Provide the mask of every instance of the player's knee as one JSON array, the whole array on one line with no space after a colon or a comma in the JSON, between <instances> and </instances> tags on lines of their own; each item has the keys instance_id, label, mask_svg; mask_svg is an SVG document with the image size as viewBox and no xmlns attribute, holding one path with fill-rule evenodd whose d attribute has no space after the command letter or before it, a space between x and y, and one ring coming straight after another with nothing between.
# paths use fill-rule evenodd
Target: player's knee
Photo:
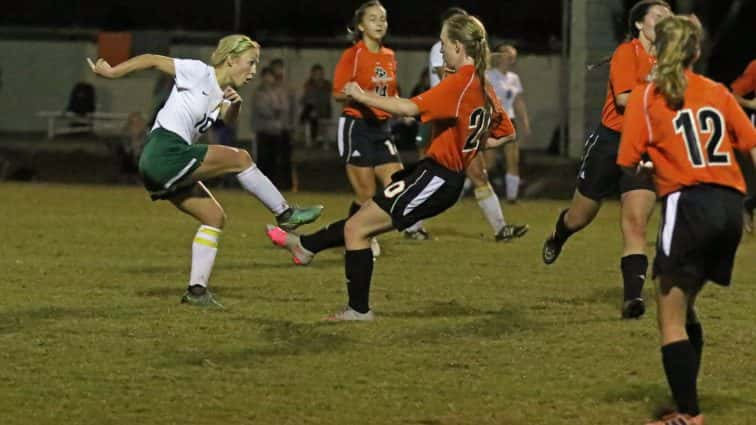
<instances>
[{"instance_id":1,"label":"player's knee","mask_svg":"<svg viewBox=\"0 0 756 425\"><path fill-rule=\"evenodd\" d=\"M243 149L239 149L236 158L237 165L238 171L242 171L252 166L254 163L249 152Z\"/></svg>"},{"instance_id":2,"label":"player's knee","mask_svg":"<svg viewBox=\"0 0 756 425\"><path fill-rule=\"evenodd\" d=\"M347 243L355 241L362 239L366 237L363 227L359 221L353 217L347 220L344 226L344 238Z\"/></svg>"},{"instance_id":3,"label":"player's knee","mask_svg":"<svg viewBox=\"0 0 756 425\"><path fill-rule=\"evenodd\" d=\"M225 225L226 219L225 211L220 206L216 206L218 207L207 211L203 220L206 225L218 228L219 229L223 229Z\"/></svg>"},{"instance_id":4,"label":"player's knee","mask_svg":"<svg viewBox=\"0 0 756 425\"><path fill-rule=\"evenodd\" d=\"M635 237L645 237L645 235L647 224L647 219L644 214L623 214L622 219L622 228L623 232L626 236Z\"/></svg>"}]
</instances>

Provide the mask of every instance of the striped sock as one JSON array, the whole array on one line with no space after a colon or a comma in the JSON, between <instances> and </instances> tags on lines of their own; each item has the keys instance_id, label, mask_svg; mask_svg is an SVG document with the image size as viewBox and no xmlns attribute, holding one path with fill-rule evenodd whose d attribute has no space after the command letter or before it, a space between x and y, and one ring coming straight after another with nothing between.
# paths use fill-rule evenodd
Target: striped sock
<instances>
[{"instance_id":1,"label":"striped sock","mask_svg":"<svg viewBox=\"0 0 756 425\"><path fill-rule=\"evenodd\" d=\"M198 285L206 287L212 270L217 252L218 240L221 233L221 229L205 225L201 225L196 234L192 246L192 260L189 285Z\"/></svg>"}]
</instances>

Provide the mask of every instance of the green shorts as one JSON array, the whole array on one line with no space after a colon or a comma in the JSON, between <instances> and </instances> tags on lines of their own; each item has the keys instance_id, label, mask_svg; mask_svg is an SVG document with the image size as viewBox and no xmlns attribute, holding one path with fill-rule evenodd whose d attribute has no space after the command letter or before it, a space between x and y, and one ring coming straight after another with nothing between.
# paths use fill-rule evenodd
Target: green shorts
<instances>
[{"instance_id":1,"label":"green shorts","mask_svg":"<svg viewBox=\"0 0 756 425\"><path fill-rule=\"evenodd\" d=\"M144 183L145 188L149 191L153 200L169 198L180 190L193 186L193 181L187 177L201 165L207 153L208 146L203 144L190 145L175 133L162 128L157 128L149 133L145 146L139 161L139 171Z\"/></svg>"}]
</instances>

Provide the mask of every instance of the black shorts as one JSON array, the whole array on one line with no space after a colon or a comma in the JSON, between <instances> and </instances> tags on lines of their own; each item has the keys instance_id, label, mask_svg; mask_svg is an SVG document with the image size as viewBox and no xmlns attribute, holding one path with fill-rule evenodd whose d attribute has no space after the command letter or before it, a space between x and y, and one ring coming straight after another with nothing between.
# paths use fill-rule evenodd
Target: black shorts
<instances>
[{"instance_id":1,"label":"black shorts","mask_svg":"<svg viewBox=\"0 0 756 425\"><path fill-rule=\"evenodd\" d=\"M701 284L709 280L725 286L730 284L735 254L741 238L743 221L742 212L743 195L734 189L712 185L695 185L667 195L663 200L662 218L657 243L657 254L654 261L653 272L654 278L660 275L679 279L681 287L692 284Z\"/></svg>"},{"instance_id":2,"label":"black shorts","mask_svg":"<svg viewBox=\"0 0 756 425\"><path fill-rule=\"evenodd\" d=\"M601 125L588 136L584 146L577 182L577 188L581 194L595 201L600 201L604 198L617 193L622 194L632 190L643 189L654 191L655 187L651 176L644 174L636 176L630 176L623 172L620 166L616 164L621 134L602 125Z\"/></svg>"},{"instance_id":3,"label":"black shorts","mask_svg":"<svg viewBox=\"0 0 756 425\"><path fill-rule=\"evenodd\" d=\"M399 171L392 176L392 183L373 197L373 201L391 216L395 228L401 231L413 225L418 221L438 215L455 204L458 200L464 184L465 176L464 172L457 172L450 170L431 159L426 158L413 167Z\"/></svg>"},{"instance_id":4,"label":"black shorts","mask_svg":"<svg viewBox=\"0 0 756 425\"><path fill-rule=\"evenodd\" d=\"M340 156L349 164L362 167L373 167L384 164L400 162L397 149L393 142L390 127L387 121L379 122L374 122L363 119L346 116L340 116L338 123L338 147Z\"/></svg>"}]
</instances>

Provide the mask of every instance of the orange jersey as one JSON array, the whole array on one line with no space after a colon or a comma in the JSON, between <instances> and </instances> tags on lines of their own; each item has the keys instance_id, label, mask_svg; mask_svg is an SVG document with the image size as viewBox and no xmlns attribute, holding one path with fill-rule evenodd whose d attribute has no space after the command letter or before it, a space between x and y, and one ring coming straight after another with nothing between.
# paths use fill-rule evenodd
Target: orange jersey
<instances>
[{"instance_id":1,"label":"orange jersey","mask_svg":"<svg viewBox=\"0 0 756 425\"><path fill-rule=\"evenodd\" d=\"M688 84L684 97L683 107L679 110L670 109L663 95L657 91L654 84L649 83L636 87L631 93L625 113L625 124L621 139L617 162L621 167L634 167L640 162L642 153L647 152L654 164L658 195L663 196L687 186L699 184L713 184L730 187L744 193L746 189L744 179L734 156L734 149L746 151L756 147L756 131L732 95L724 86L688 70L686 74Z\"/></svg>"},{"instance_id":2,"label":"orange jersey","mask_svg":"<svg viewBox=\"0 0 756 425\"><path fill-rule=\"evenodd\" d=\"M731 85L732 92L738 95L743 96L755 91L756 91L756 60L752 60L743 74L739 76Z\"/></svg>"},{"instance_id":3,"label":"orange jersey","mask_svg":"<svg viewBox=\"0 0 756 425\"><path fill-rule=\"evenodd\" d=\"M397 66L393 50L383 47L376 53L369 51L363 40L345 50L335 68L333 83L333 93L338 94L342 92L345 85L349 82L356 82L364 91L371 91L379 95L392 97L397 95L396 70ZM354 118L360 118L386 120L392 115L384 111L354 102L345 103L343 113Z\"/></svg>"},{"instance_id":4,"label":"orange jersey","mask_svg":"<svg viewBox=\"0 0 756 425\"><path fill-rule=\"evenodd\" d=\"M611 59L608 85L606 97L602 112L601 124L615 131L621 132L623 125L623 117L621 112L617 110L616 96L625 92L629 92L639 84L646 82L649 74L655 62L655 58L647 53L640 41L636 38L619 45L614 52Z\"/></svg>"},{"instance_id":5,"label":"orange jersey","mask_svg":"<svg viewBox=\"0 0 756 425\"><path fill-rule=\"evenodd\" d=\"M455 171L462 171L466 168L477 153L480 143L485 143L488 137L500 138L514 134L514 128L509 118L503 109L490 85L486 85L488 96L493 103L493 111L488 111L485 107L485 101L481 88L481 83L477 76L473 65L465 65L455 73L446 77L436 86L410 100L419 107L421 122L433 121L431 142L426 152L427 156L449 169Z\"/></svg>"}]
</instances>

